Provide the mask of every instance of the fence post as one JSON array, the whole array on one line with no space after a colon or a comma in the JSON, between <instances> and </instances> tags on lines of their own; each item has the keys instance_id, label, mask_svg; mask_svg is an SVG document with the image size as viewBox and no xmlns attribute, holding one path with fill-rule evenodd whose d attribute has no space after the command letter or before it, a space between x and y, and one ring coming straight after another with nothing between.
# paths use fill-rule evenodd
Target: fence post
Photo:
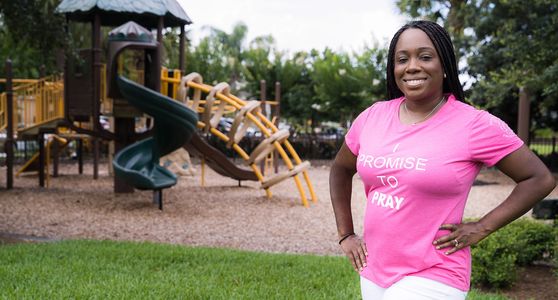
<instances>
[{"instance_id":1,"label":"fence post","mask_svg":"<svg viewBox=\"0 0 558 300\"><path fill-rule=\"evenodd\" d=\"M260 102L262 113L263 115L267 117L266 110L266 81L264 80L260 80ZM260 168L263 175L265 175L265 159L260 162ZM262 135L265 140L266 137Z\"/></svg>"},{"instance_id":2,"label":"fence post","mask_svg":"<svg viewBox=\"0 0 558 300\"><path fill-rule=\"evenodd\" d=\"M276 124L277 128L279 127L280 117L280 110L281 90L281 86L280 82L276 81L275 84L275 102L276 100L275 112L274 114L276 118ZM278 162L279 158L277 150L274 150L273 154L274 160L273 162L274 166L275 173L278 173Z\"/></svg>"},{"instance_id":3,"label":"fence post","mask_svg":"<svg viewBox=\"0 0 558 300\"><path fill-rule=\"evenodd\" d=\"M39 129L38 137L39 151L39 186L41 187L45 187L45 163L46 159L45 154L45 140L44 133Z\"/></svg>"},{"instance_id":4,"label":"fence post","mask_svg":"<svg viewBox=\"0 0 558 300\"><path fill-rule=\"evenodd\" d=\"M519 138L521 138L525 144L529 144L529 131L530 109L530 95L529 91L525 88L521 87L519 91L518 117L517 121L518 125L517 130Z\"/></svg>"},{"instance_id":5,"label":"fence post","mask_svg":"<svg viewBox=\"0 0 558 300\"><path fill-rule=\"evenodd\" d=\"M4 146L6 154L7 174L7 189L13 189L13 175L14 153L13 149L14 143L14 118L13 91L12 78L13 80L12 65L12 61L7 58L5 67L6 69L6 78L7 114L7 127L6 140Z\"/></svg>"}]
</instances>

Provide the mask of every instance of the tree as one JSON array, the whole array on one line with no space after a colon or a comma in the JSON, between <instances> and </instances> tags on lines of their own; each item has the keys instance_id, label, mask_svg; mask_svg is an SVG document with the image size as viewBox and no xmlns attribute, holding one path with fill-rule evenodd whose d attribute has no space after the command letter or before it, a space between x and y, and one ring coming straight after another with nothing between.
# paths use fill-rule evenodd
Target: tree
<instances>
[{"instance_id":1,"label":"tree","mask_svg":"<svg viewBox=\"0 0 558 300\"><path fill-rule=\"evenodd\" d=\"M461 70L469 75L473 83L468 92L470 100L476 104L489 109L507 121L514 128L515 117L519 88L525 88L530 91L533 100L532 104L533 128L548 127L558 130L558 53L552 48L558 41L558 37L555 32L558 27L558 2L550 0L536 0L528 2L517 0L498 1L494 0L456 1L433 1L431 5L426 1L399 1L398 5L402 11L412 16L436 17L448 28L452 24L460 24L455 28L462 28L462 35L457 35L455 31L449 30L459 51L466 58L467 66Z\"/></svg>"},{"instance_id":2,"label":"tree","mask_svg":"<svg viewBox=\"0 0 558 300\"><path fill-rule=\"evenodd\" d=\"M24 77L29 76L38 76L38 71L41 65L45 65L47 72L51 72L55 70L56 64L56 51L61 48L66 44L64 30L64 15L53 13L60 0L22 0L20 1L4 1L0 2L0 13L2 16L3 33L0 37L3 50L2 51L3 58L10 57L14 60L14 67L15 75ZM9 44L10 48L6 49Z\"/></svg>"},{"instance_id":3,"label":"tree","mask_svg":"<svg viewBox=\"0 0 558 300\"><path fill-rule=\"evenodd\" d=\"M456 58L458 62L469 53L470 45L471 41L469 36L465 34L465 30L470 19L475 18L475 12L474 5L465 0L435 0L431 1L423 0L400 0L395 3L402 13L414 19L421 18L444 24L445 28L452 37L453 42L456 49Z\"/></svg>"},{"instance_id":4,"label":"tree","mask_svg":"<svg viewBox=\"0 0 558 300\"><path fill-rule=\"evenodd\" d=\"M368 49L361 55L356 54L350 55L346 53L335 53L328 49L315 59L312 76L317 102L317 109L320 113L320 118L328 120L335 120L345 123L355 118L357 114L376 101L385 97L385 51L374 49Z\"/></svg>"},{"instance_id":5,"label":"tree","mask_svg":"<svg viewBox=\"0 0 558 300\"><path fill-rule=\"evenodd\" d=\"M212 37L208 36L203 38L197 47L188 47L188 50L186 54L186 68L187 72L196 72L200 74L204 77L204 82L214 85L220 82L228 82L230 78L230 71L228 70L228 66L225 55L223 54L222 45Z\"/></svg>"},{"instance_id":6,"label":"tree","mask_svg":"<svg viewBox=\"0 0 558 300\"><path fill-rule=\"evenodd\" d=\"M532 107L534 128L547 127L558 130L557 106L558 98L558 52L554 51L552 45L558 44L558 37L555 31L558 26L558 2L546 0L537 0L527 3L517 0L499 2L493 1L480 1L477 7L479 19L474 25L476 40L475 51L469 60L469 73L478 80L471 97L475 101L483 103L488 107L497 107L498 110L505 111L501 104L510 103L510 98L516 100L519 88L525 88L530 92L533 100Z\"/></svg>"},{"instance_id":7,"label":"tree","mask_svg":"<svg viewBox=\"0 0 558 300\"><path fill-rule=\"evenodd\" d=\"M260 99L260 80L266 80L266 94L268 97L274 93L274 83L279 80L277 74L277 64L281 63L280 57L272 62L273 56L280 56L281 54L275 51L275 43L273 38L270 34L266 36L257 37L249 43L249 48L242 52L241 56L242 58L241 65L242 63L242 77L245 81L245 86L241 89L248 95L246 97Z\"/></svg>"},{"instance_id":8,"label":"tree","mask_svg":"<svg viewBox=\"0 0 558 300\"><path fill-rule=\"evenodd\" d=\"M212 84L220 82L228 82L232 90L236 91L237 83L242 81L242 63L243 44L246 37L247 29L246 25L242 23L237 23L230 34L216 28L210 27L210 34L202 39L197 47L190 47L186 55L187 70L195 71L206 77L203 79Z\"/></svg>"},{"instance_id":9,"label":"tree","mask_svg":"<svg viewBox=\"0 0 558 300\"><path fill-rule=\"evenodd\" d=\"M311 117L317 113L313 105L316 101L316 94L312 77L314 57L316 56L311 53L301 51L294 54L292 58L287 59L283 59L276 56L276 60L275 67L278 80L281 82L281 110L283 118L285 118L294 126L296 130L304 130L308 131L307 122Z\"/></svg>"},{"instance_id":10,"label":"tree","mask_svg":"<svg viewBox=\"0 0 558 300\"><path fill-rule=\"evenodd\" d=\"M244 23L240 22L235 24L231 33L229 34L219 29L212 27L210 28L212 37L218 42L222 50L229 74L229 83L234 90L238 82L242 80L241 76L242 70L242 54L243 44L245 41L248 29Z\"/></svg>"},{"instance_id":11,"label":"tree","mask_svg":"<svg viewBox=\"0 0 558 300\"><path fill-rule=\"evenodd\" d=\"M179 60L180 50L179 46L180 42L180 28L172 28L172 29L164 31L163 38L163 47L164 51L163 52L162 65L170 69L179 69Z\"/></svg>"}]
</instances>

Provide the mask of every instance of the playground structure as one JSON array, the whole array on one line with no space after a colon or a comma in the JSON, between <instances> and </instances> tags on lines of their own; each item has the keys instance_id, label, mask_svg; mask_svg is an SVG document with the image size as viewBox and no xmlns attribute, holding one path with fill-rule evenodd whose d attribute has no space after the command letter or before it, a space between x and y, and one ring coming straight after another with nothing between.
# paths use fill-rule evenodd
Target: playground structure
<instances>
[{"instance_id":1,"label":"playground structure","mask_svg":"<svg viewBox=\"0 0 558 300\"><path fill-rule=\"evenodd\" d=\"M157 30L157 40L152 42L121 40L118 46L109 49L106 71L106 80L101 80L104 67L100 62L100 24L114 26L116 11L104 12L102 7L94 7L85 12L80 8L72 7L72 1L63 1L57 11L65 12L69 20L91 21L93 34L92 50L79 51L84 65L78 66L70 59L66 64L64 81L43 79L38 80L44 88L41 92L22 92L24 81L7 78L7 90L0 102L0 130L6 130L5 150L7 154L8 176L8 188L13 187L13 147L15 138L19 139L23 136L38 140L39 152L34 161L38 161L39 182L44 187L44 165L50 158L45 152L45 135L53 139L46 144L48 153L51 145L67 144L68 139L77 138L81 140L85 135L91 137L94 151L94 178L98 177L99 139L114 140L117 154L114 160L115 172L115 192L130 192L134 188L154 190L161 209L162 201L160 191L176 182L174 175L158 165L159 158L179 147L183 147L191 153L199 156L220 174L239 180L254 180L260 182L268 197L272 196L270 187L292 176L299 191L302 204L308 207L308 200L299 175L306 181L311 200L317 201L307 171L310 162L303 162L288 141L288 131L281 130L261 112L262 101L247 101L230 94L227 83L221 83L215 86L204 84L201 75L193 73L183 77L180 69L170 71L160 67L162 32L164 26L181 26L181 70L184 66L183 56L184 25L191 23L186 14L174 11L145 19L145 11L134 17L126 16ZM117 55L127 47L144 51L147 63L143 66L143 82L149 90L117 75ZM238 167L206 142L203 136L214 135L239 154L250 169ZM259 130L265 139L249 154L238 145L250 127ZM154 114L154 126L144 133L135 132L134 123L136 117L143 117L143 113L131 107L123 98L150 114ZM275 151L283 161L287 171L267 176L265 171L269 158ZM100 123L101 105L112 108L113 131L104 129ZM229 132L219 132L217 125L223 116L232 116L234 121ZM188 129L187 123L192 121L197 113L201 118L193 124L200 130ZM171 135L164 135L167 130L178 127L184 128ZM142 182L141 176L150 178L151 182ZM168 118L178 113L181 117ZM169 102L170 97L180 101ZM129 149L144 149L134 152ZM135 26L126 23L124 27ZM144 166L137 166L140 160ZM66 135L60 133L60 127Z\"/></svg>"},{"instance_id":2,"label":"playground structure","mask_svg":"<svg viewBox=\"0 0 558 300\"><path fill-rule=\"evenodd\" d=\"M269 197L271 197L270 187L288 178L293 177L300 193L303 204L307 206L306 196L298 175L302 173L308 185L312 199L315 202L315 195L306 170L309 166L309 162L302 162L300 158L287 140L290 133L286 130L280 130L261 112L260 101L244 101L231 94L226 83L220 83L213 87L203 84L202 76L196 73L191 73L180 80L163 76L162 81L175 84L178 90L177 97L189 107L200 113L201 119L198 123L198 127L206 133L211 133L226 143L227 147L234 149L244 160L247 165L251 168ZM273 150L277 151L287 167L288 171L265 178L257 164L266 158ZM238 144L251 126L258 128L266 138L248 155ZM216 128L219 121L225 114L227 105L233 107L234 121L228 133L221 132ZM202 93L207 94L206 99L201 99ZM295 163L291 162L291 156ZM191 92L192 98L188 97Z\"/></svg>"}]
</instances>

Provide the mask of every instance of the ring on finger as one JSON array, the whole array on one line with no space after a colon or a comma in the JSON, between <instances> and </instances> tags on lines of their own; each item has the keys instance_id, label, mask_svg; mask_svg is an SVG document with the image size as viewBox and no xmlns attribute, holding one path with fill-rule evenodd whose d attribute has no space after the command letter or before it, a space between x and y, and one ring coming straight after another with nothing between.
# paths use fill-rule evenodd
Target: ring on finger
<instances>
[{"instance_id":1,"label":"ring on finger","mask_svg":"<svg viewBox=\"0 0 558 300\"><path fill-rule=\"evenodd\" d=\"M455 239L452 241L455 247L458 247L460 243L457 239Z\"/></svg>"}]
</instances>

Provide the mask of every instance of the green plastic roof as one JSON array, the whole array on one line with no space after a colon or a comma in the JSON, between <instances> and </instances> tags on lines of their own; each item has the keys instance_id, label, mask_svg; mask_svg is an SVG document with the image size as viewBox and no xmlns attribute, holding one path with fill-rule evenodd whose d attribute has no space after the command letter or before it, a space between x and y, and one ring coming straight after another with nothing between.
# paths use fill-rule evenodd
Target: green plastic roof
<instances>
[{"instance_id":1,"label":"green plastic roof","mask_svg":"<svg viewBox=\"0 0 558 300\"><path fill-rule=\"evenodd\" d=\"M130 21L116 28L109 32L108 41L134 41L145 42L149 43L154 41L153 37L150 31L132 21Z\"/></svg>"},{"instance_id":2,"label":"green plastic roof","mask_svg":"<svg viewBox=\"0 0 558 300\"><path fill-rule=\"evenodd\" d=\"M156 28L160 16L164 16L164 27L176 27L193 23L190 18L176 0L63 0L55 10L60 13L65 13L70 20L82 22L89 22L93 20L95 13L99 13L101 18L101 24L104 26L118 26L129 21L133 21L147 28Z\"/></svg>"}]
</instances>

